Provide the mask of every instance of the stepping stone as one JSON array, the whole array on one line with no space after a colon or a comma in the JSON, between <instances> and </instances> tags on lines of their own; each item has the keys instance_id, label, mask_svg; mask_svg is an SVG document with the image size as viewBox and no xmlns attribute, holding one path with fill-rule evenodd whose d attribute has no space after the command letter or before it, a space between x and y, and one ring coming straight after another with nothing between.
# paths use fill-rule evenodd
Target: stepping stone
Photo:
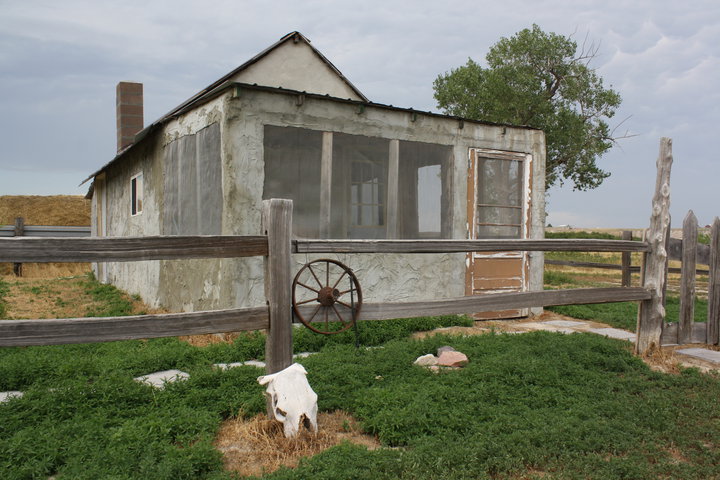
<instances>
[{"instance_id":1,"label":"stepping stone","mask_svg":"<svg viewBox=\"0 0 720 480\"><path fill-rule=\"evenodd\" d=\"M449 346L442 346L437 349L437 354L438 356L444 352L447 351L456 351L453 347Z\"/></svg>"},{"instance_id":2,"label":"stepping stone","mask_svg":"<svg viewBox=\"0 0 720 480\"><path fill-rule=\"evenodd\" d=\"M19 391L8 391L4 392L0 392L0 403L3 403L8 401L14 398L21 398L24 394L23 392Z\"/></svg>"},{"instance_id":3,"label":"stepping stone","mask_svg":"<svg viewBox=\"0 0 720 480\"><path fill-rule=\"evenodd\" d=\"M530 322L514 325L518 328L521 328L527 332L532 331L545 331L565 333L576 333L576 331L568 328L559 327L554 325L547 324L551 322Z\"/></svg>"},{"instance_id":4,"label":"stepping stone","mask_svg":"<svg viewBox=\"0 0 720 480\"><path fill-rule=\"evenodd\" d=\"M675 352L697 358L720 365L720 352L706 349L702 348L689 348L685 349L681 349L677 350Z\"/></svg>"},{"instance_id":5,"label":"stepping stone","mask_svg":"<svg viewBox=\"0 0 720 480\"><path fill-rule=\"evenodd\" d=\"M542 323L558 327L588 327L588 324L585 322L570 321L562 320L551 320L553 321L540 322Z\"/></svg>"},{"instance_id":6,"label":"stepping stone","mask_svg":"<svg viewBox=\"0 0 720 480\"><path fill-rule=\"evenodd\" d=\"M189 374L175 369L170 370L161 371L134 378L135 381L147 384L156 388L163 389L166 383L171 383L176 381L185 380L190 376Z\"/></svg>"},{"instance_id":7,"label":"stepping stone","mask_svg":"<svg viewBox=\"0 0 720 480\"><path fill-rule=\"evenodd\" d=\"M634 333L619 329L613 328L593 328L586 331L594 333L605 336L611 338L625 340L632 342L636 342L636 334Z\"/></svg>"},{"instance_id":8,"label":"stepping stone","mask_svg":"<svg viewBox=\"0 0 720 480\"><path fill-rule=\"evenodd\" d=\"M222 370L226 370L230 368L245 366L252 366L258 368L265 368L266 365L265 362L254 360L242 362L223 363L219 363L213 364L213 367L218 368Z\"/></svg>"},{"instance_id":9,"label":"stepping stone","mask_svg":"<svg viewBox=\"0 0 720 480\"><path fill-rule=\"evenodd\" d=\"M255 360L252 360L248 361L242 362L242 365L247 366L253 366L259 368L264 368L266 367L266 363L262 361Z\"/></svg>"},{"instance_id":10,"label":"stepping stone","mask_svg":"<svg viewBox=\"0 0 720 480\"><path fill-rule=\"evenodd\" d=\"M300 352L302 353L294 354L293 357L294 359L301 358L306 358L318 352Z\"/></svg>"}]
</instances>

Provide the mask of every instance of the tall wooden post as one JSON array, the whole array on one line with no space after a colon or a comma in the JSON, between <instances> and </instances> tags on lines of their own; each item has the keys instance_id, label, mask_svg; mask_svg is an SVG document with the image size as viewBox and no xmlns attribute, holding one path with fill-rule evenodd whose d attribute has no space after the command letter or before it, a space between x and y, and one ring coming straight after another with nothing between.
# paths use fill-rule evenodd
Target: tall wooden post
<instances>
[{"instance_id":1,"label":"tall wooden post","mask_svg":"<svg viewBox=\"0 0 720 480\"><path fill-rule=\"evenodd\" d=\"M292 222L292 200L272 199L263 201L262 208L262 216L263 230L268 238L268 255L265 259L265 295L267 300L269 313L269 327L266 339L266 370L268 374L275 373L289 366L292 362L292 325L291 302L291 244Z\"/></svg>"},{"instance_id":2,"label":"tall wooden post","mask_svg":"<svg viewBox=\"0 0 720 480\"><path fill-rule=\"evenodd\" d=\"M709 268L708 303L707 336L707 343L716 345L720 344L720 219L715 216L711 231L711 238Z\"/></svg>"},{"instance_id":3,"label":"tall wooden post","mask_svg":"<svg viewBox=\"0 0 720 480\"><path fill-rule=\"evenodd\" d=\"M672 153L672 140L668 138L662 138L660 142L660 151L657 163L657 174L655 191L652 203L652 211L649 228L646 240L651 250L646 257L644 268L644 287L652 292L653 296L650 300L641 301L638 313L636 353L644 354L660 347L660 341L665 314L665 309L663 305L663 295L666 279L666 264L667 252L665 244L669 225L670 183L670 173L673 160Z\"/></svg>"},{"instance_id":4,"label":"tall wooden post","mask_svg":"<svg viewBox=\"0 0 720 480\"><path fill-rule=\"evenodd\" d=\"M698 227L697 219L691 209L686 216L683 223L682 256L680 294L680 305L678 335L678 344L692 343L692 332L694 317L696 278L697 245Z\"/></svg>"},{"instance_id":5,"label":"tall wooden post","mask_svg":"<svg viewBox=\"0 0 720 480\"><path fill-rule=\"evenodd\" d=\"M24 236L24 217L15 217L15 223L14 236ZM13 263L13 271L15 276L22 277L22 263Z\"/></svg>"},{"instance_id":6,"label":"tall wooden post","mask_svg":"<svg viewBox=\"0 0 720 480\"><path fill-rule=\"evenodd\" d=\"M621 260L622 278L621 285L624 287L631 287L631 252L622 252L621 256ZM632 240L632 231L622 231L622 240Z\"/></svg>"}]
</instances>

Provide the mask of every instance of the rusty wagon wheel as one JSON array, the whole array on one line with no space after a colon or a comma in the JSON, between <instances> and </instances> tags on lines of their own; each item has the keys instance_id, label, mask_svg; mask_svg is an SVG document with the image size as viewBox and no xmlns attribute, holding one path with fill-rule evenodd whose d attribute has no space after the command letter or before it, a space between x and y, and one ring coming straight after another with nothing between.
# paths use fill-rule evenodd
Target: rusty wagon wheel
<instances>
[{"instance_id":1,"label":"rusty wagon wheel","mask_svg":"<svg viewBox=\"0 0 720 480\"><path fill-rule=\"evenodd\" d=\"M360 285L355 275L351 269L338 261L329 259L320 259L309 262L302 267L295 277L292 286L292 303L294 315L308 328L320 334L336 334L345 331L354 325L358 318L362 301L362 293Z\"/></svg>"}]
</instances>

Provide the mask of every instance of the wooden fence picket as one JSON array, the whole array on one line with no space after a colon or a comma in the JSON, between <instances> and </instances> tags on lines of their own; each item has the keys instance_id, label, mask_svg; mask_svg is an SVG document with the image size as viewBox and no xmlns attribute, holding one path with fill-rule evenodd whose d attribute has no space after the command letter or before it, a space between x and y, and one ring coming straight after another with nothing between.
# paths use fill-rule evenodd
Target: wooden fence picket
<instances>
[{"instance_id":1,"label":"wooden fence picket","mask_svg":"<svg viewBox=\"0 0 720 480\"><path fill-rule=\"evenodd\" d=\"M694 318L694 312L696 281L696 269L698 220L691 209L686 216L683 223L682 244L682 258L680 292L680 305L678 335L678 343L682 344L690 343L692 336L692 330Z\"/></svg>"},{"instance_id":2,"label":"wooden fence picket","mask_svg":"<svg viewBox=\"0 0 720 480\"><path fill-rule=\"evenodd\" d=\"M717 345L720 343L720 219L715 216L711 231L711 240L710 259L708 283L708 309L707 332L707 343Z\"/></svg>"},{"instance_id":3,"label":"wooden fence picket","mask_svg":"<svg viewBox=\"0 0 720 480\"><path fill-rule=\"evenodd\" d=\"M673 160L672 153L672 140L668 138L662 138L660 144L660 151L657 163L657 174L655 190L652 203L652 212L646 240L650 247L650 251L645 257L643 268L644 275L643 286L654 294L650 300L641 302L638 312L636 353L644 354L660 347L663 323L665 318L664 295L667 273L667 236L670 220L669 215L670 193L670 173Z\"/></svg>"}]
</instances>

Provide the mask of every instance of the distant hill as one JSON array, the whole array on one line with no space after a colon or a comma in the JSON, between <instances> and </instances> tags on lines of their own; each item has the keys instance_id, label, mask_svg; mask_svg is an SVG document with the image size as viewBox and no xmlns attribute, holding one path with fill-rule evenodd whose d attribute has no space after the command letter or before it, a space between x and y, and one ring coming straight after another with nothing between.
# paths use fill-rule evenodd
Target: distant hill
<instances>
[{"instance_id":1,"label":"distant hill","mask_svg":"<svg viewBox=\"0 0 720 480\"><path fill-rule=\"evenodd\" d=\"M14 225L16 217L23 217L26 225L83 226L90 226L91 209L90 201L81 196L59 195L55 196L0 196L0 225ZM90 264L84 263L48 263L44 264L23 264L23 276L31 278L50 278L54 277L80 275L90 270ZM0 276L12 276L12 264L6 263L0 263Z\"/></svg>"},{"instance_id":2,"label":"distant hill","mask_svg":"<svg viewBox=\"0 0 720 480\"><path fill-rule=\"evenodd\" d=\"M59 195L55 196L0 196L0 225L14 225L16 217L24 217L26 225L86 226L90 226L90 201L81 196Z\"/></svg>"}]
</instances>

